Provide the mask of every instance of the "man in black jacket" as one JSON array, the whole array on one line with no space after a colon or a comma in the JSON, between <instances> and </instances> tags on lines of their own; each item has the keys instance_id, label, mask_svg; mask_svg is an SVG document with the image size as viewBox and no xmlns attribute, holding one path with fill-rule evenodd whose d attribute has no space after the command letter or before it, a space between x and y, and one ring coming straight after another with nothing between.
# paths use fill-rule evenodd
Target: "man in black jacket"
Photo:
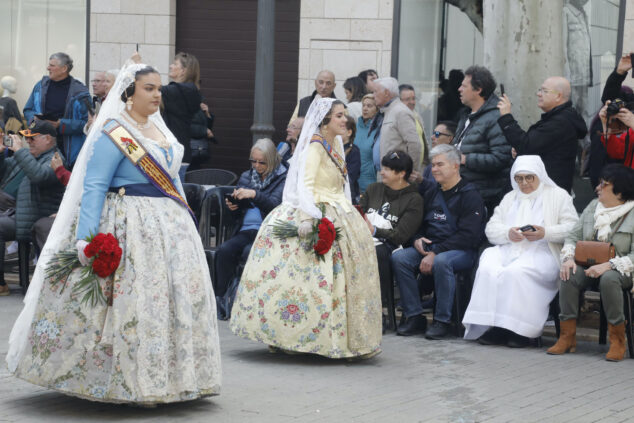
<instances>
[{"instance_id":1,"label":"man in black jacket","mask_svg":"<svg viewBox=\"0 0 634 423\"><path fill-rule=\"evenodd\" d=\"M445 144L434 147L431 151L432 173L438 183L424 179L419 189L424 201L422 225L414 240L413 246L396 251L391 255L392 267L401 295L401 304L406 321L397 330L397 335L408 336L424 332L427 339L443 339L447 335L451 320L456 282L455 272L472 268L477 258L477 252L483 237L486 213L483 200L474 185L460 177L460 153L455 147ZM426 317L422 315L423 310L420 293L416 276L419 271L426 277L432 277L436 302L433 323L428 330Z\"/></svg>"},{"instance_id":2,"label":"man in black jacket","mask_svg":"<svg viewBox=\"0 0 634 423\"><path fill-rule=\"evenodd\" d=\"M317 75L314 82L315 86L315 89L311 95L302 98L298 103L289 122L289 124L297 118L300 117L305 117L310 105L315 98L326 98L328 97L335 98L334 91L336 85L334 72L327 70L322 70Z\"/></svg>"},{"instance_id":3,"label":"man in black jacket","mask_svg":"<svg viewBox=\"0 0 634 423\"><path fill-rule=\"evenodd\" d=\"M516 151L518 155L536 155L540 156L551 179L558 185L570 193L572 188L578 140L584 138L587 132L587 126L580 114L574 109L570 97L571 89L569 81L562 77L550 77L545 80L537 91L538 107L544 112L539 121L534 124L526 131L522 130L511 114L511 104L509 98L505 95L500 100L497 106L500 111L500 117L498 123L506 139Z\"/></svg>"}]
</instances>

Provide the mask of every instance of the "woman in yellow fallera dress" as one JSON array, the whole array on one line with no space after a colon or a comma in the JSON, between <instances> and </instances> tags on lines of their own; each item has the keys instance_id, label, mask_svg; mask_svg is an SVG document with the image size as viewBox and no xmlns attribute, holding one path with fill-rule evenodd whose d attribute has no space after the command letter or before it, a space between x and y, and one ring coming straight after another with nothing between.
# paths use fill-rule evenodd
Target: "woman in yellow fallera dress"
<instances>
[{"instance_id":1,"label":"woman in yellow fallera dress","mask_svg":"<svg viewBox=\"0 0 634 423\"><path fill-rule=\"evenodd\" d=\"M264 221L251 250L233 306L230 327L236 335L268 344L272 349L316 354L332 358L368 358L380 353L381 329L381 302L377 263L372 238L362 217L351 204L341 136L347 128L344 104L334 99L318 99L313 102L307 114L302 132L291 163L284 191L283 203L271 212ZM308 238L315 220L325 216L332 221L341 234L321 260L314 252L312 243ZM279 238L274 234L274 227L281 221L291 223L298 227L298 237Z\"/></svg>"}]
</instances>

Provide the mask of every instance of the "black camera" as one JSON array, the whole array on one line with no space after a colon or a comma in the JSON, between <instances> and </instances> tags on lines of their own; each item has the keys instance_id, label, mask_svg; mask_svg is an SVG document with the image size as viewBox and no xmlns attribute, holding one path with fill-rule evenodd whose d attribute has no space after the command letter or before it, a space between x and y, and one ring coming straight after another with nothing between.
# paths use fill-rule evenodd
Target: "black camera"
<instances>
[{"instance_id":1,"label":"black camera","mask_svg":"<svg viewBox=\"0 0 634 423\"><path fill-rule=\"evenodd\" d=\"M607 106L606 114L608 118L617 114L618 114L621 108L627 108L629 109L626 102L621 99L617 98Z\"/></svg>"}]
</instances>

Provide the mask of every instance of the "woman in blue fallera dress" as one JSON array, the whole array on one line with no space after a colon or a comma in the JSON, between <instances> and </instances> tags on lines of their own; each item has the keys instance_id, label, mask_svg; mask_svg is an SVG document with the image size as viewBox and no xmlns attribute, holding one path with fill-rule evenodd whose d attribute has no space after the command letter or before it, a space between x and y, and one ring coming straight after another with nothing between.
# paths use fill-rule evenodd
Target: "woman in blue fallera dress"
<instances>
[{"instance_id":1,"label":"woman in blue fallera dress","mask_svg":"<svg viewBox=\"0 0 634 423\"><path fill-rule=\"evenodd\" d=\"M220 356L214 296L202 245L193 220L186 205L166 196L129 160L106 132L119 124L126 132L126 142L137 142L165 172L172 186L184 197L178 174L184 149L166 127L159 114L161 80L157 71L144 65L130 65L121 71L88 137L75 167L57 218L41 256L25 301L25 306L12 331L7 359L11 371L20 379L71 395L97 401L149 405L194 399L220 393ZM123 251L121 262L113 276L99 281L108 302L94 305L83 303L71 288L60 290L61 283L46 278L44 270L55 252L78 248L80 262L87 263L82 254L86 237L98 233L113 233ZM80 278L80 271L75 269L66 282L67 287L72 287Z\"/></svg>"}]
</instances>

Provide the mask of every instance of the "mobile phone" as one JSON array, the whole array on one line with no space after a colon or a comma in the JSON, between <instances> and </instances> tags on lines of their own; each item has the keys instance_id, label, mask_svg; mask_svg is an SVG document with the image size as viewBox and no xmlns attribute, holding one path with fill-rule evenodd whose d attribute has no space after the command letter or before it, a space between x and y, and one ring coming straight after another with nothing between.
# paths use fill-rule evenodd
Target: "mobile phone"
<instances>
[{"instance_id":1,"label":"mobile phone","mask_svg":"<svg viewBox=\"0 0 634 423\"><path fill-rule=\"evenodd\" d=\"M505 89L504 84L500 84L500 88L501 96L504 96L505 94Z\"/></svg>"},{"instance_id":2,"label":"mobile phone","mask_svg":"<svg viewBox=\"0 0 634 423\"><path fill-rule=\"evenodd\" d=\"M536 230L536 228L531 225L526 225L518 229L522 232L530 231L535 232Z\"/></svg>"},{"instance_id":3,"label":"mobile phone","mask_svg":"<svg viewBox=\"0 0 634 423\"><path fill-rule=\"evenodd\" d=\"M4 134L6 135L3 135L3 139L2 142L5 147L12 147L13 143L13 139L8 135Z\"/></svg>"},{"instance_id":4,"label":"mobile phone","mask_svg":"<svg viewBox=\"0 0 634 423\"><path fill-rule=\"evenodd\" d=\"M431 252L432 245L431 243L429 244L423 241L422 243L422 247L423 251L427 252Z\"/></svg>"},{"instance_id":5,"label":"mobile phone","mask_svg":"<svg viewBox=\"0 0 634 423\"><path fill-rule=\"evenodd\" d=\"M238 201L235 197L234 198L232 193L224 193L224 198L229 202L235 205L238 205Z\"/></svg>"}]
</instances>

